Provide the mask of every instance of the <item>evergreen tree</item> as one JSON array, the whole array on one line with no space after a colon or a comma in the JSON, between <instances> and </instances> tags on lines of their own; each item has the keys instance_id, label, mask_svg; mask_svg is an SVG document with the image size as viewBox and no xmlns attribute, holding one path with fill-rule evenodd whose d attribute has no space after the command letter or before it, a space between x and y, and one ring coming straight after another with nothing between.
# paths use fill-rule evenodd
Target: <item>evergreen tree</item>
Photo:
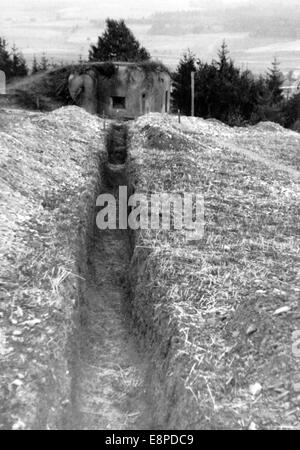
<instances>
[{"instance_id":1,"label":"evergreen tree","mask_svg":"<svg viewBox=\"0 0 300 450\"><path fill-rule=\"evenodd\" d=\"M219 58L217 62L218 72L217 83L216 88L218 96L217 104L215 106L216 109L215 114L219 120L227 121L229 116L232 117L240 114L240 100L239 96L240 92L239 88L240 76L240 70L234 66L233 62L229 57L229 51L224 40L218 54Z\"/></svg>"},{"instance_id":2,"label":"evergreen tree","mask_svg":"<svg viewBox=\"0 0 300 450\"><path fill-rule=\"evenodd\" d=\"M41 71L45 71L48 70L49 66L49 62L47 58L45 53L43 53L42 56L40 65L40 69Z\"/></svg>"},{"instance_id":3,"label":"evergreen tree","mask_svg":"<svg viewBox=\"0 0 300 450\"><path fill-rule=\"evenodd\" d=\"M217 67L214 63L210 64L206 63L201 63L199 60L198 65L198 69L196 73L195 80L195 113L197 116L209 118L214 116L215 106L218 101L218 96L216 88L217 84L217 80L218 74Z\"/></svg>"},{"instance_id":4,"label":"evergreen tree","mask_svg":"<svg viewBox=\"0 0 300 450\"><path fill-rule=\"evenodd\" d=\"M89 61L142 61L150 59L150 54L145 48L141 46L123 20L106 19L106 29L102 35L98 37L98 41L97 45L91 45L91 48L89 52Z\"/></svg>"},{"instance_id":5,"label":"evergreen tree","mask_svg":"<svg viewBox=\"0 0 300 450\"><path fill-rule=\"evenodd\" d=\"M239 69L235 67L233 62L229 57L229 52L226 44L224 40L218 54L218 60L214 61L209 64L199 62L196 77L196 115L204 117L213 117L226 122L234 120L234 118L241 115L241 99L240 84L241 78Z\"/></svg>"},{"instance_id":6,"label":"evergreen tree","mask_svg":"<svg viewBox=\"0 0 300 450\"><path fill-rule=\"evenodd\" d=\"M27 68L25 60L23 56L18 50L15 45L13 45L12 50L12 70L13 76L18 77L22 77L27 75L28 73L28 68Z\"/></svg>"},{"instance_id":7,"label":"evergreen tree","mask_svg":"<svg viewBox=\"0 0 300 450\"><path fill-rule=\"evenodd\" d=\"M238 88L239 108L240 112L242 116L245 120L249 120L256 109L258 100L259 84L253 75L248 69L240 73Z\"/></svg>"},{"instance_id":8,"label":"evergreen tree","mask_svg":"<svg viewBox=\"0 0 300 450\"><path fill-rule=\"evenodd\" d=\"M283 96L281 88L282 83L284 78L282 73L279 68L280 63L277 61L276 57L275 57L272 63L272 68L268 70L267 81L267 85L269 90L271 94L271 101L273 105L279 104L283 100Z\"/></svg>"},{"instance_id":9,"label":"evergreen tree","mask_svg":"<svg viewBox=\"0 0 300 450\"><path fill-rule=\"evenodd\" d=\"M224 73L227 71L230 61L228 57L229 53L228 47L225 41L226 40L224 40L219 51L218 50L218 55L219 59L217 63L219 70L220 73Z\"/></svg>"},{"instance_id":10,"label":"evergreen tree","mask_svg":"<svg viewBox=\"0 0 300 450\"><path fill-rule=\"evenodd\" d=\"M36 56L34 54L33 60L31 73L33 74L37 74L35 73L39 72L40 69L38 64Z\"/></svg>"},{"instance_id":11,"label":"evergreen tree","mask_svg":"<svg viewBox=\"0 0 300 450\"><path fill-rule=\"evenodd\" d=\"M265 79L256 79L249 70L242 71L235 66L229 55L229 51L224 41L218 53L218 59L208 63L196 62L194 54L188 53L182 58L174 75L174 87L173 96L176 107L181 109L184 114L190 114L191 96L191 87L190 83L192 70L196 70L195 79L195 115L208 118L215 118L232 125L241 125L247 121L251 121L255 112L255 117L260 118L258 107L260 95L265 101L265 95L268 91Z\"/></svg>"},{"instance_id":12,"label":"evergreen tree","mask_svg":"<svg viewBox=\"0 0 300 450\"><path fill-rule=\"evenodd\" d=\"M0 37L0 69L4 71L8 80L14 77L21 77L27 75L28 71L25 60L21 53L17 49L15 45L12 48L12 54L7 49L7 43L5 39Z\"/></svg>"},{"instance_id":13,"label":"evergreen tree","mask_svg":"<svg viewBox=\"0 0 300 450\"><path fill-rule=\"evenodd\" d=\"M5 73L8 80L12 75L12 63L9 52L8 53L7 47L7 43L5 39L0 37L0 70L3 70Z\"/></svg>"},{"instance_id":14,"label":"evergreen tree","mask_svg":"<svg viewBox=\"0 0 300 450\"><path fill-rule=\"evenodd\" d=\"M55 61L54 57L51 57L50 62L49 64L48 62L48 69L55 69L59 67L58 63Z\"/></svg>"},{"instance_id":15,"label":"evergreen tree","mask_svg":"<svg viewBox=\"0 0 300 450\"><path fill-rule=\"evenodd\" d=\"M190 115L191 111L191 72L196 70L196 59L194 54L189 51L184 54L180 61L176 71L173 78L173 83L174 89L172 94L173 98L174 105L176 108L181 110L182 114L186 115Z\"/></svg>"},{"instance_id":16,"label":"evergreen tree","mask_svg":"<svg viewBox=\"0 0 300 450\"><path fill-rule=\"evenodd\" d=\"M300 118L300 93L298 93L290 98L286 103L284 106L284 112L285 126L290 127L292 127Z\"/></svg>"}]
</instances>

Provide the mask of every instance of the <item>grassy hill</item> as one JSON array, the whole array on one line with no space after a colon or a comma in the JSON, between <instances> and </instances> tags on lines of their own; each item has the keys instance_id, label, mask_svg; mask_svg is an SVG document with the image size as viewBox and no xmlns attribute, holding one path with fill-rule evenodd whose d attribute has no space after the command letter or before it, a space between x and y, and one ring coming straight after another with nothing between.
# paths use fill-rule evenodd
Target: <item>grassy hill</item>
<instances>
[{"instance_id":1,"label":"grassy hill","mask_svg":"<svg viewBox=\"0 0 300 450\"><path fill-rule=\"evenodd\" d=\"M269 122L245 129L230 128L218 122L184 117L180 126L175 117L151 115L139 119L132 127L132 154L138 179L136 186L139 192L202 192L205 199L205 232L202 241L186 242L184 231L142 231L138 233L131 271L132 281L132 306L136 331L142 343L151 355L154 368L151 383L155 398L155 412L157 423L174 429L223 428L298 428L300 415L299 392L299 375L300 361L292 353L292 332L300 328L299 301L299 172L293 169L299 167L300 136Z\"/></svg>"},{"instance_id":2,"label":"grassy hill","mask_svg":"<svg viewBox=\"0 0 300 450\"><path fill-rule=\"evenodd\" d=\"M10 107L27 109L32 110L37 110L52 111L58 108L72 103L68 90L68 78L74 66L70 65L57 69L39 73L14 81L7 86L7 94L0 96L0 106L8 108Z\"/></svg>"},{"instance_id":3,"label":"grassy hill","mask_svg":"<svg viewBox=\"0 0 300 450\"><path fill-rule=\"evenodd\" d=\"M0 429L35 429L60 428L64 426L63 420L70 406L71 391L70 354L73 350L71 339L75 322L75 306L78 301L80 272L83 268L90 234L93 226L94 197L98 184L100 156L104 149L103 134L101 120L76 107L68 107L48 114L28 112L20 110L0 110L0 182L1 186L0 205L1 212L0 317Z\"/></svg>"}]
</instances>

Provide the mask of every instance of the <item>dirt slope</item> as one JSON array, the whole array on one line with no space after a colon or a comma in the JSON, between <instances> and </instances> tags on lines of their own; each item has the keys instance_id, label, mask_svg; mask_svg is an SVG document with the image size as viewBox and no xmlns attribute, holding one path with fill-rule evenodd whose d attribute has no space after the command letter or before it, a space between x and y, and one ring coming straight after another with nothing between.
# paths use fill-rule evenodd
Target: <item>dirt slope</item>
<instances>
[{"instance_id":1,"label":"dirt slope","mask_svg":"<svg viewBox=\"0 0 300 450\"><path fill-rule=\"evenodd\" d=\"M69 339L74 327L73 314L79 295L80 260L84 261L91 228L99 176L100 157L105 153L102 121L88 114L79 107L61 108L51 114L33 113L17 110L0 110L0 207L1 211L0 272L0 365L1 369L0 388L0 429L60 428L64 426L63 419L70 407L71 377L67 361L70 350Z\"/></svg>"},{"instance_id":2,"label":"dirt slope","mask_svg":"<svg viewBox=\"0 0 300 450\"><path fill-rule=\"evenodd\" d=\"M137 333L150 354L153 366L151 387L156 403L156 421L172 428L232 428L236 429L285 428L299 428L300 418L299 374L300 359L293 351L293 333L300 329L299 292L299 171L300 135L269 123L246 129L230 128L218 122L183 117L180 125L174 117L153 114L139 119L132 126L132 152L138 177L137 190L144 193L175 192L203 192L205 203L205 231L203 239L193 242L186 242L184 231L143 231L138 234L131 268L132 286L131 299Z\"/></svg>"},{"instance_id":3,"label":"dirt slope","mask_svg":"<svg viewBox=\"0 0 300 450\"><path fill-rule=\"evenodd\" d=\"M130 328L126 310L128 302L128 292L126 280L131 254L131 247L127 230L108 230L102 231L95 229L94 241L89 258L89 271L87 275L87 284L82 301L84 307L81 327L79 332L80 348L76 364L73 390L74 400L74 422L73 427L77 429L110 429L114 430L135 429L146 429L151 428L151 418L148 413L148 402L145 382L146 360L138 352L136 342L130 334ZM106 193L114 193L113 189L101 186Z\"/></svg>"},{"instance_id":4,"label":"dirt slope","mask_svg":"<svg viewBox=\"0 0 300 450\"><path fill-rule=\"evenodd\" d=\"M2 376L0 382L0 429L118 429L151 428L151 416L148 412L149 398L146 394L145 373L147 365L144 355L140 354L130 332L128 317L128 298L127 272L131 255L130 237L127 231L113 231L101 232L95 228L96 199L101 190L113 193L113 188L106 186L102 178L103 167L107 157L104 141L104 128L101 120L76 107L68 107L46 114L4 109L0 111L1 163L1 234L0 361Z\"/></svg>"}]
</instances>

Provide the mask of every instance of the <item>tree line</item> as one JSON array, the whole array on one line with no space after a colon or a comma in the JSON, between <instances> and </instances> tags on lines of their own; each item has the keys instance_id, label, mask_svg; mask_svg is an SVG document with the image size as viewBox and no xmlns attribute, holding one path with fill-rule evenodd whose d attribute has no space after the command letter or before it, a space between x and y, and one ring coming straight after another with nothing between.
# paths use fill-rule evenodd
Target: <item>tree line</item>
<instances>
[{"instance_id":1,"label":"tree line","mask_svg":"<svg viewBox=\"0 0 300 450\"><path fill-rule=\"evenodd\" d=\"M183 115L191 115L191 72L195 72L195 115L204 118L215 118L230 125L238 125L253 124L263 120L271 120L285 125L292 120L293 113L291 106L296 100L285 101L281 88L284 77L280 70L278 61L274 59L272 66L265 75L256 76L249 70L243 70L237 67L230 57L227 45L223 42L216 59L207 64L203 62L190 52L183 55L173 76L174 80L173 103L175 109L180 109Z\"/></svg>"},{"instance_id":2,"label":"tree line","mask_svg":"<svg viewBox=\"0 0 300 450\"><path fill-rule=\"evenodd\" d=\"M3 70L5 72L7 80L9 80L14 77L22 77L28 75L28 68L25 60L22 54L15 45L9 51L7 42L5 39L0 37L0 70Z\"/></svg>"},{"instance_id":3,"label":"tree line","mask_svg":"<svg viewBox=\"0 0 300 450\"><path fill-rule=\"evenodd\" d=\"M63 61L59 62L55 62L53 58L49 59L44 52L39 59L34 55L32 64L31 68L29 68L22 53L21 53L14 44L10 50L7 42L5 38L0 37L0 70L4 71L6 75L7 80L9 81L13 78L24 77L30 74L34 74L56 68L61 67L65 65ZM79 56L78 63L82 63L83 61L81 56Z\"/></svg>"},{"instance_id":4,"label":"tree line","mask_svg":"<svg viewBox=\"0 0 300 450\"><path fill-rule=\"evenodd\" d=\"M39 72L43 72L49 70L55 69L61 67L62 67L66 64L62 61L58 62L53 59L52 57L49 61L49 59L46 54L47 53L43 53L39 60L34 54L31 70L31 74L33 75Z\"/></svg>"}]
</instances>

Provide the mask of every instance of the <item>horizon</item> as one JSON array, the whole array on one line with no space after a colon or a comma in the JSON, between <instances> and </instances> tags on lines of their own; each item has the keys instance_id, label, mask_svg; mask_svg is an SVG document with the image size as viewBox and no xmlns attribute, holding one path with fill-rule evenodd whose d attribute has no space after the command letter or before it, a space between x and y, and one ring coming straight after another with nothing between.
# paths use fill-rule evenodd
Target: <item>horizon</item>
<instances>
[{"instance_id":1,"label":"horizon","mask_svg":"<svg viewBox=\"0 0 300 450\"><path fill-rule=\"evenodd\" d=\"M149 49L153 59L159 59L174 70L182 54L189 49L201 59L208 62L215 58L223 39L227 42L232 58L239 67L248 68L256 73L264 73L270 65L274 57L279 58L283 72L300 70L300 39L274 38L248 38L247 33L226 31L203 33L185 33L179 36L151 34L151 27L132 22L142 19L148 19L157 13L187 11L201 11L205 14L231 9L235 13L235 8L255 6L265 13L269 11L271 5L282 5L278 0L266 0L262 2L255 0L154 0L150 3L145 0L129 0L125 2L118 0L105 1L100 3L96 0L51 0L26 0L28 1L12 0L8 3L0 0L1 15L0 20L0 36L5 37L10 47L14 44L24 55L30 67L35 54L39 59L44 52L52 61L68 63L75 62L80 54L84 59L88 58L89 47L103 31L102 22L108 17L116 19L123 18L142 45ZM284 9L299 4L294 0L285 1ZM272 8L270 19L277 8Z\"/></svg>"}]
</instances>

